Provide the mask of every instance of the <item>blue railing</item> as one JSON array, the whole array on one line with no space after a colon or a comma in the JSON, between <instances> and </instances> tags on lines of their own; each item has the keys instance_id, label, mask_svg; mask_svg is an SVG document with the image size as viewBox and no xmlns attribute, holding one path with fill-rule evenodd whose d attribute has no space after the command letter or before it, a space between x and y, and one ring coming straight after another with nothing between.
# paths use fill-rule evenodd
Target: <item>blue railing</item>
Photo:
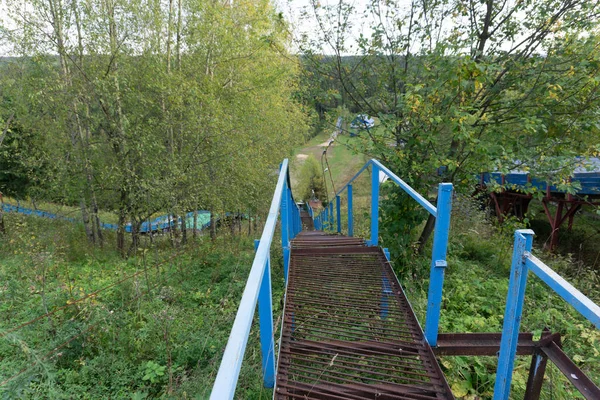
<instances>
[{"instance_id":1,"label":"blue railing","mask_svg":"<svg viewBox=\"0 0 600 400\"><path fill-rule=\"evenodd\" d=\"M405 182L377 160L371 158L345 186L336 193L335 200L335 211L333 201L315 219L315 228L323 230L333 230L334 224L334 213L337 220L336 231L341 234L341 202L340 195L347 189L348 217L348 236L354 236L353 203L353 195L352 182L370 166L372 175L371 180L371 205L370 238L367 242L372 246L377 246L379 241L379 205L380 171L386 175L426 210L436 218L434 234L427 311L425 325L425 337L431 346L436 346L441 305L445 269L447 265L446 258L451 212L453 187L451 183L440 183L438 187L438 195L437 208Z\"/></svg>"},{"instance_id":2,"label":"blue railing","mask_svg":"<svg viewBox=\"0 0 600 400\"><path fill-rule=\"evenodd\" d=\"M504 318L493 400L507 400L509 396L519 331L529 270L537 276L596 327L600 330L600 307L583 294L531 253L534 232L529 229L515 231L514 246L507 301ZM570 380L578 378L566 377Z\"/></svg>"},{"instance_id":3,"label":"blue railing","mask_svg":"<svg viewBox=\"0 0 600 400\"><path fill-rule=\"evenodd\" d=\"M287 285L287 274L289 265L290 249L290 241L301 231L300 211L292 196L289 177L287 158L281 165L277 184L263 232L259 241L255 241L255 247L256 253L222 360L215 380L210 399L215 400L233 399L257 303L258 302L260 336L264 387L273 388L275 380L275 365L274 338L270 262L270 250L278 218L281 217L281 231L284 262L284 277Z\"/></svg>"}]
</instances>

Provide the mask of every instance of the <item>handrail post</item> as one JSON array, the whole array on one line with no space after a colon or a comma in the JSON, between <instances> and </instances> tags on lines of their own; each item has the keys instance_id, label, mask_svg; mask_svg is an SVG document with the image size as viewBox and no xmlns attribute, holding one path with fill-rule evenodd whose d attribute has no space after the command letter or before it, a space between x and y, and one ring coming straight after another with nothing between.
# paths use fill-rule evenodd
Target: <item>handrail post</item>
<instances>
[{"instance_id":1,"label":"handrail post","mask_svg":"<svg viewBox=\"0 0 600 400\"><path fill-rule=\"evenodd\" d=\"M452 197L453 185L450 183L440 183L438 187L438 197L432 254L432 262L430 272L430 277L426 318L425 327L425 336L429 344L433 347L437 346L437 342L444 276L447 265L446 257L449 233L452 202Z\"/></svg>"},{"instance_id":2,"label":"handrail post","mask_svg":"<svg viewBox=\"0 0 600 400\"><path fill-rule=\"evenodd\" d=\"M352 185L348 185L347 189L348 203L348 236L352 237L353 235L353 227L354 229L353 222L353 194Z\"/></svg>"},{"instance_id":3,"label":"handrail post","mask_svg":"<svg viewBox=\"0 0 600 400\"><path fill-rule=\"evenodd\" d=\"M259 324L262 359L262 367L264 387L273 389L275 381L275 355L274 344L273 323L272 296L270 266L270 257L267 257L264 272L259 291L258 300ZM254 244L255 252L257 251L260 241L255 239Z\"/></svg>"},{"instance_id":4,"label":"handrail post","mask_svg":"<svg viewBox=\"0 0 600 400\"><path fill-rule=\"evenodd\" d=\"M295 238L295 237L299 231L298 228L297 211L298 213L297 206L293 200L292 194L291 192L291 188L288 187L288 197L291 205L290 214L291 221L292 231L291 239Z\"/></svg>"},{"instance_id":5,"label":"handrail post","mask_svg":"<svg viewBox=\"0 0 600 400\"><path fill-rule=\"evenodd\" d=\"M333 211L334 205L332 201L329 205L329 226L331 230L333 229L334 219L334 213Z\"/></svg>"},{"instance_id":6,"label":"handrail post","mask_svg":"<svg viewBox=\"0 0 600 400\"><path fill-rule=\"evenodd\" d=\"M515 236L510 278L507 296L506 306L503 325L493 399L496 400L507 400L509 397L512 378L512 374L518 339L528 272L525 253L531 251L534 232L529 229L524 229L515 231Z\"/></svg>"},{"instance_id":7,"label":"handrail post","mask_svg":"<svg viewBox=\"0 0 600 400\"><path fill-rule=\"evenodd\" d=\"M336 208L337 228L337 232L340 233L341 233L341 200L339 195L337 195L336 198Z\"/></svg>"},{"instance_id":8,"label":"handrail post","mask_svg":"<svg viewBox=\"0 0 600 400\"><path fill-rule=\"evenodd\" d=\"M379 206L379 168L374 162L372 165L372 176L371 199L371 240L367 243L371 246L378 246L378 232L379 214L378 210Z\"/></svg>"},{"instance_id":9,"label":"handrail post","mask_svg":"<svg viewBox=\"0 0 600 400\"><path fill-rule=\"evenodd\" d=\"M288 197L284 194L281 199L281 209L280 213L281 219L281 227L282 243L283 259L284 277L285 283L287 286L288 270L288 266L290 254L289 253L289 243L290 239L289 234L288 202ZM287 192L285 186L284 188L284 192Z\"/></svg>"}]
</instances>

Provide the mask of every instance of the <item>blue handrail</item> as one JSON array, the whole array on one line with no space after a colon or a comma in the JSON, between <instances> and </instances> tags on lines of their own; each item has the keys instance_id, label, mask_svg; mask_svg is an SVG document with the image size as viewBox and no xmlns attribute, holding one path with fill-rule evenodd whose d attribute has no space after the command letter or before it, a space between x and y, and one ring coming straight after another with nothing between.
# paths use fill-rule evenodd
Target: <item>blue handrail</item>
<instances>
[{"instance_id":1,"label":"blue handrail","mask_svg":"<svg viewBox=\"0 0 600 400\"><path fill-rule=\"evenodd\" d=\"M370 165L372 170L371 187L371 238L367 241L370 246L378 246L379 212L379 188L380 184L379 175L380 171L384 173L427 211L436 218L434 232L427 311L425 325L425 337L431 346L436 346L442 298L442 293L445 270L447 266L446 258L452 202L453 185L449 183L440 183L438 187L438 198L437 207L433 205L424 197L377 160L371 158L335 195L335 201L337 224L337 232L341 232L341 206L340 195L347 189L348 205L348 235L352 237L354 233L353 206L353 193L352 184ZM333 202L315 218L315 229L333 229L334 206Z\"/></svg>"},{"instance_id":2,"label":"blue handrail","mask_svg":"<svg viewBox=\"0 0 600 400\"><path fill-rule=\"evenodd\" d=\"M515 231L515 236L512 263L503 326L493 400L507 400L509 396L520 325L529 270L536 275L597 328L600 329L600 307L583 294L531 253L534 232L528 228Z\"/></svg>"},{"instance_id":3,"label":"blue handrail","mask_svg":"<svg viewBox=\"0 0 600 400\"><path fill-rule=\"evenodd\" d=\"M255 245L256 253L225 350L212 391L210 399L215 400L233 399L256 307L258 301L261 349L264 386L273 388L275 380L275 359L273 329L272 300L270 270L270 250L279 214L281 218L282 244L284 256L284 277L287 284L287 273L289 262L290 241L301 231L300 211L291 194L288 163L286 158L281 165L279 176L264 229L260 239Z\"/></svg>"}]
</instances>

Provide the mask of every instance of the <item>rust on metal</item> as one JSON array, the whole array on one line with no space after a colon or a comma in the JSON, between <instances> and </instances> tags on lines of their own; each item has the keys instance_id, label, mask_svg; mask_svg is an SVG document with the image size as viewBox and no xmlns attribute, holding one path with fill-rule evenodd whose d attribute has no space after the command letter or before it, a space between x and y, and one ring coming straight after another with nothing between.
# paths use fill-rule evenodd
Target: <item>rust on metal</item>
<instances>
[{"instance_id":1,"label":"rust on metal","mask_svg":"<svg viewBox=\"0 0 600 400\"><path fill-rule=\"evenodd\" d=\"M600 399L600 389L562 350L556 342L552 341L540 348L546 357L552 361L565 376L579 391L586 399Z\"/></svg>"},{"instance_id":2,"label":"rust on metal","mask_svg":"<svg viewBox=\"0 0 600 400\"><path fill-rule=\"evenodd\" d=\"M453 356L496 356L500 348L501 332L496 333L439 333L437 346L434 350L436 355ZM533 342L533 333L520 333L518 337L517 350L517 355L533 355L536 349L536 342Z\"/></svg>"},{"instance_id":3,"label":"rust on metal","mask_svg":"<svg viewBox=\"0 0 600 400\"><path fill-rule=\"evenodd\" d=\"M275 393L275 399L453 399L452 394L403 291L381 249L366 246L363 240L339 235L327 235L321 232L301 232L292 243L292 248Z\"/></svg>"},{"instance_id":4,"label":"rust on metal","mask_svg":"<svg viewBox=\"0 0 600 400\"><path fill-rule=\"evenodd\" d=\"M313 219L307 211L301 209L300 214L301 222L303 226L303 231L314 231L314 223Z\"/></svg>"}]
</instances>

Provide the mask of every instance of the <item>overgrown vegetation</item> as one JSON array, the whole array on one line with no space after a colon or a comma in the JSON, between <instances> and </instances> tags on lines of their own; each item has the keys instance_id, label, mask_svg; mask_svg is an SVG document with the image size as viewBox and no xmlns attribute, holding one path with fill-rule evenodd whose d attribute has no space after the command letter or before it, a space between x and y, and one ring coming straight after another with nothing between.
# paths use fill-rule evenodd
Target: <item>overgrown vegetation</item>
<instances>
[{"instance_id":1,"label":"overgrown vegetation","mask_svg":"<svg viewBox=\"0 0 600 400\"><path fill-rule=\"evenodd\" d=\"M522 227L522 223L511 220L501 227L491 221L472 199L459 196L454 203L449 249L448 269L446 275L440 325L440 332L501 332L508 287L514 229ZM537 339L545 327L561 334L565 352L596 382L600 376L600 332L540 280L530 275L525 301L521 332L534 332ZM491 398L495 381L496 357L448 357L441 357L441 364L456 397L466 399ZM544 243L536 238L534 242L534 253L551 267L597 303L600 302L599 279L597 271L588 267L582 268L568 255L547 254L542 248ZM405 268L398 269L403 284L419 318L423 322L426 308L430 258L414 258L411 272L407 273ZM570 399L583 398L554 366L549 367L544 380L543 399ZM523 398L531 357L517 357L511 398L518 399ZM416 240L415 231L412 238Z\"/></svg>"},{"instance_id":2,"label":"overgrown vegetation","mask_svg":"<svg viewBox=\"0 0 600 400\"><path fill-rule=\"evenodd\" d=\"M0 398L208 398L252 259L252 242L242 232L255 230L256 216L265 213L278 164L295 149L293 178L296 198L330 200L368 158L376 157L434 203L437 183L452 182L457 190L441 324L442 332L500 331L503 317L513 230L528 223L540 234L535 253L598 303L599 222L594 215L584 214L584 224L562 234L558 256L540 250L549 229L535 206L526 221L508 220L499 226L468 199L476 172L522 168L573 194L568 178L579 156L598 156L600 98L599 1L410 1L368 1L363 9L348 1L325 4L312 0L305 27L314 30L295 44L302 54L293 56L291 28L269 0L248 1L166 0L157 2L29 0L2 3L0 75L0 188L5 198L50 211L65 210L79 220L78 224L0 213ZM381 235L418 314L424 314L429 266L427 255L433 219L391 183L382 185ZM567 353L597 381L600 376L600 334L534 278L527 291L523 329L540 333L545 326L562 334ZM217 219L212 219L210 239L196 230L189 237L185 225L162 236L143 236L139 224L158 213L176 217L197 209L248 214L255 218L217 235ZM441 362L457 398L489 398L495 377L495 358L444 357ZM268 399L273 393L262 387L257 332L253 329L237 392L239 399ZM369 171L354 182L355 236L369 236ZM578 398L555 369L548 372L544 399ZM279 316L283 289L279 255L273 254L274 314ZM517 361L513 398L522 396L530 360ZM357 114L374 116L375 126L350 131L348 125ZM339 116L344 117L343 131L332 145L327 144ZM118 224L117 232L100 230L100 221ZM127 222L133 227L131 237L124 232ZM368 24L357 31L358 20Z\"/></svg>"},{"instance_id":3,"label":"overgrown vegetation","mask_svg":"<svg viewBox=\"0 0 600 400\"><path fill-rule=\"evenodd\" d=\"M95 249L87 243L81 225L10 214L5 217L11 229L0 242L0 309L3 317L0 321L0 397L12 399L33 398L95 399L102 398L207 398L218 368L253 257L253 244L249 237L221 235L213 242L206 235L177 250L172 249L166 236L154 238L154 245L142 248L139 255L123 261L116 249ZM257 328L251 336L238 391L240 398L269 398L271 394L261 383ZM273 260L274 310L279 313L282 290L280 261L275 253Z\"/></svg>"},{"instance_id":4,"label":"overgrown vegetation","mask_svg":"<svg viewBox=\"0 0 600 400\"><path fill-rule=\"evenodd\" d=\"M0 167L0 190L6 195L78 206L88 239L99 246L104 243L98 215L101 210L117 214L117 246L123 255L136 246L140 224L158 211L178 216L201 208L217 213L241 210L255 214L262 208L260 194L274 183L270 172L309 132L301 105L293 99L298 68L287 49L290 39L286 24L268 0L228 3L188 0L133 3L119 0L109 0L90 4L76 1L33 0L22 3L3 3L0 30L0 47L8 56L0 59ZM132 223L131 247L123 226ZM181 233L184 242L187 237L184 226Z\"/></svg>"}]
</instances>

